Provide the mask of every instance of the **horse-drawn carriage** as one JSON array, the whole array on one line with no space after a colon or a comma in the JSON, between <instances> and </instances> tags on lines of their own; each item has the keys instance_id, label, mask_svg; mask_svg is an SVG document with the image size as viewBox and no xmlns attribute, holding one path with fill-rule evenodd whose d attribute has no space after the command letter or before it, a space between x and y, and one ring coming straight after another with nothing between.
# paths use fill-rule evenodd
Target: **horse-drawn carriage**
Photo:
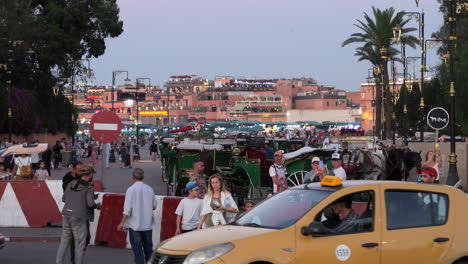
<instances>
[{"instance_id":1,"label":"horse-drawn carriage","mask_svg":"<svg viewBox=\"0 0 468 264\"><path fill-rule=\"evenodd\" d=\"M209 173L213 172L213 168L218 165L229 165L231 155L230 152L230 147L235 141L229 139L221 140L195 140L187 138L181 141L176 138L164 138L161 147L162 176L164 182L167 182L167 195L182 195L185 184L188 182L189 177L193 170L193 163L199 160L203 161L205 165L205 171Z\"/></svg>"}]
</instances>

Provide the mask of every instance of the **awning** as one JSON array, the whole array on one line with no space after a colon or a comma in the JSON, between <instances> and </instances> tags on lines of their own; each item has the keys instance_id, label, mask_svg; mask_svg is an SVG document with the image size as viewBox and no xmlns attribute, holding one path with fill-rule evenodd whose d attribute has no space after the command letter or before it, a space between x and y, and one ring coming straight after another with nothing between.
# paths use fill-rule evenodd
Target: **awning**
<instances>
[{"instance_id":1,"label":"awning","mask_svg":"<svg viewBox=\"0 0 468 264\"><path fill-rule=\"evenodd\" d=\"M250 106L247 104L238 104L234 105L231 109L231 111L244 111L247 106Z\"/></svg>"}]
</instances>

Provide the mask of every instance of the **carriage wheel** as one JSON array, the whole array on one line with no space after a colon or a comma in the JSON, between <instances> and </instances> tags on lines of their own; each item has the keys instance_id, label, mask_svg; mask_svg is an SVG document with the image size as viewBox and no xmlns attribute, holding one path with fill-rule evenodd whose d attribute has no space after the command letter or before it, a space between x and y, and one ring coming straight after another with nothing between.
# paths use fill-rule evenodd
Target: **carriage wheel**
<instances>
[{"instance_id":1,"label":"carriage wheel","mask_svg":"<svg viewBox=\"0 0 468 264\"><path fill-rule=\"evenodd\" d=\"M307 175L307 171L298 171L291 174L287 177L287 180L288 186L295 186L303 184L304 180L304 177L306 173Z\"/></svg>"}]
</instances>

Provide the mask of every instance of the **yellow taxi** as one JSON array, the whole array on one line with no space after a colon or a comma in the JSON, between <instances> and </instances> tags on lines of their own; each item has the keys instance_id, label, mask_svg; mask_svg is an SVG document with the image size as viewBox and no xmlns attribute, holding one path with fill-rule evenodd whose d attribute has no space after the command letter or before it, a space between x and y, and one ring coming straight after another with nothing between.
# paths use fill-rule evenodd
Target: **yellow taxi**
<instances>
[{"instance_id":1,"label":"yellow taxi","mask_svg":"<svg viewBox=\"0 0 468 264\"><path fill-rule=\"evenodd\" d=\"M350 263L415 264L419 263L468 264L468 196L459 189L447 186L398 182L372 181L340 181L338 177L327 176L321 182L298 186L286 190L259 204L255 208L239 217L231 224L185 233L162 242L156 249L149 263L165 264L172 263L188 264L215 263L237 264L298 263Z\"/></svg>"}]
</instances>

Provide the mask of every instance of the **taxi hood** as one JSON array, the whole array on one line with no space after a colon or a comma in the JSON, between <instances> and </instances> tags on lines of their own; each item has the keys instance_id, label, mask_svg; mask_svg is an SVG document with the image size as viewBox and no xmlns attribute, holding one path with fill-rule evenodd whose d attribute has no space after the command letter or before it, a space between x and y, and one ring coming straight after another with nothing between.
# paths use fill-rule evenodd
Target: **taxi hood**
<instances>
[{"instance_id":1,"label":"taxi hood","mask_svg":"<svg viewBox=\"0 0 468 264\"><path fill-rule=\"evenodd\" d=\"M248 237L250 237L276 231L275 229L260 228L229 225L220 226L199 230L197 230L182 234L169 239L161 246L156 250L161 253L172 254L188 254L192 251L207 246L226 242L230 242L242 239Z\"/></svg>"}]
</instances>

